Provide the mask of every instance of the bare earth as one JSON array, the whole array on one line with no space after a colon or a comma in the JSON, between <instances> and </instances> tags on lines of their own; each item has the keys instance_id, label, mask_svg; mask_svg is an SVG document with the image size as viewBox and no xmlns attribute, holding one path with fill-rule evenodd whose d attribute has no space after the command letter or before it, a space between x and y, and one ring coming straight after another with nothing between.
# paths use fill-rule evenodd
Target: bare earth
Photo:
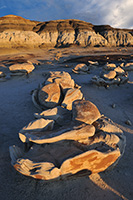
<instances>
[{"instance_id":1,"label":"bare earth","mask_svg":"<svg viewBox=\"0 0 133 200\"><path fill-rule=\"evenodd\" d=\"M1 168L0 173L0 200L32 200L30 199L38 200L71 200L108 200L133 199L133 143L132 145L133 136L133 72L129 72L129 80L126 84L118 86L112 86L108 88L94 86L90 81L94 75L98 75L101 70L100 65L97 69L93 69L90 74L82 75L74 74L72 71L76 64L84 60L83 58L76 62L71 61L67 62L70 58L74 59L83 56L93 56L97 61L99 54L105 58L109 55L120 55L120 57L125 56L133 62L133 48L83 48L71 47L71 48L27 50L25 49L13 49L15 50L0 49L0 70L7 74L6 80L0 81L0 150L0 164ZM125 132L127 143L124 155L120 160L117 166L111 170L103 172L99 174L95 174L88 176L74 176L66 180L46 182L45 181L37 180L21 175L11 166L9 152L9 147L15 144L22 147L22 144L19 140L18 135L18 131L24 126L34 119L33 113L40 112L34 106L31 99L31 91L36 88L44 79L43 72L53 71L68 71L77 84L82 86L81 90L86 98L92 102L97 106L101 113L110 118L119 125L121 129ZM32 73L27 76L17 76L10 77L9 74L8 65L15 61L17 63L19 59L26 60L32 60L33 58L41 61L42 65L36 65L36 69ZM125 124L125 120L130 120L132 124L131 126ZM116 104L116 108L112 108L112 104Z\"/></svg>"}]
</instances>

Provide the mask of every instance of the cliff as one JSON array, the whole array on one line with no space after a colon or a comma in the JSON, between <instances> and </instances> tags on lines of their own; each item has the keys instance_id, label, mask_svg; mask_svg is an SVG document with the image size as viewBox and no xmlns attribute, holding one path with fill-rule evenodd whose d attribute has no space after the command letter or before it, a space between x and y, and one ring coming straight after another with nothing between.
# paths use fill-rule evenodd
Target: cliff
<instances>
[{"instance_id":1,"label":"cliff","mask_svg":"<svg viewBox=\"0 0 133 200\"><path fill-rule=\"evenodd\" d=\"M108 25L104 25L98 26L92 24L84 21L71 19L69 20L57 20L45 22L32 21L18 16L12 15L8 15L0 18L0 47L12 48L13 47L43 47L47 46L58 47L63 47L72 45L76 44L84 47L89 46L95 47L96 46L115 46L113 47L120 46L133 46L133 30L125 29L115 29Z\"/></svg>"}]
</instances>

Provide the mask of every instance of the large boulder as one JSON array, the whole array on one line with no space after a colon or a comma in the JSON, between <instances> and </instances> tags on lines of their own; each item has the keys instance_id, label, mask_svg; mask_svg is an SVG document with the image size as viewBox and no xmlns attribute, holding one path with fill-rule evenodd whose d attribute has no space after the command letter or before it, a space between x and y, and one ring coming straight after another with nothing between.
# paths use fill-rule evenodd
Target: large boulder
<instances>
[{"instance_id":1,"label":"large boulder","mask_svg":"<svg viewBox=\"0 0 133 200\"><path fill-rule=\"evenodd\" d=\"M78 100L74 101L74 102L72 106L73 120L75 120L83 122L87 124L91 124L99 118L101 117L101 115L97 107L91 102L87 100Z\"/></svg>"},{"instance_id":2,"label":"large boulder","mask_svg":"<svg viewBox=\"0 0 133 200\"><path fill-rule=\"evenodd\" d=\"M55 83L51 83L51 84L46 85L39 90L38 93L38 100L42 106L43 105L44 107L51 108L52 108L58 105L59 105L60 101L61 93L59 84Z\"/></svg>"}]
</instances>

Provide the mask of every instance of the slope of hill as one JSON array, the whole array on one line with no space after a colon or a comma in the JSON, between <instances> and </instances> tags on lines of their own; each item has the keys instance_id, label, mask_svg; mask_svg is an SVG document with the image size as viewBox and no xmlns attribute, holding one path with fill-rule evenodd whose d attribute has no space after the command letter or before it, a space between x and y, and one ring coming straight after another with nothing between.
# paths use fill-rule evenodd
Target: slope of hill
<instances>
[{"instance_id":1,"label":"slope of hill","mask_svg":"<svg viewBox=\"0 0 133 200\"><path fill-rule=\"evenodd\" d=\"M133 46L133 30L125 29L115 29L108 25L104 25L98 26L92 24L84 21L72 19L62 20L56 20L44 22L40 22L28 20L18 16L12 15L8 15L0 18L0 47L10 48L15 47L43 47L47 46L58 47L64 47L72 45L79 45L84 47L87 46L95 47L104 46L111 46L109 47L118 46Z\"/></svg>"}]
</instances>

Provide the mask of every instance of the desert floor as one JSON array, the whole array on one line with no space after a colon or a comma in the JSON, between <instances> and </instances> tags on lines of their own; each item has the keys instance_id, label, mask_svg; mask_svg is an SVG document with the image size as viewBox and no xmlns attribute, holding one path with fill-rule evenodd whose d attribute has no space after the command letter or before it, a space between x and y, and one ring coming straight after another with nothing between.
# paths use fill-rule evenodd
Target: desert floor
<instances>
[{"instance_id":1,"label":"desert floor","mask_svg":"<svg viewBox=\"0 0 133 200\"><path fill-rule=\"evenodd\" d=\"M73 74L72 69L79 61L71 62L67 62L68 59L73 58L79 58L79 56L95 56L95 60L99 54L105 56L110 54L117 55L128 55L132 58L133 49L129 48L91 48L72 48L56 49L42 49L34 50L18 49L10 50L0 49L0 70L5 72L7 75L5 79L0 82L0 200L30 200L40 200L102 200L109 199L107 200L133 199L133 129L133 125L130 126L125 124L125 120L129 120L133 123L133 72L129 72L129 82L123 85L117 86L112 86L108 88L98 87L92 84L90 80L94 75L99 74L102 68L100 64L98 68L91 70L90 74L83 75ZM44 76L41 74L52 70L57 71L68 71L76 83L82 86L81 89L86 99L91 101L97 106L101 113L110 118L119 125L126 135L126 148L123 156L117 165L111 170L103 172L99 174L95 174L88 176L72 177L66 180L47 182L41 180L37 180L22 175L17 172L10 163L9 146L16 145L23 146L18 137L18 133L20 129L34 119L33 113L40 111L33 105L31 98L31 91L38 87L39 84L43 82ZM41 61L42 65L36 65L36 69L32 73L27 76L10 76L8 65L14 60L18 61L18 59L31 59L35 58ZM116 108L112 108L112 104L116 104Z\"/></svg>"}]
</instances>

